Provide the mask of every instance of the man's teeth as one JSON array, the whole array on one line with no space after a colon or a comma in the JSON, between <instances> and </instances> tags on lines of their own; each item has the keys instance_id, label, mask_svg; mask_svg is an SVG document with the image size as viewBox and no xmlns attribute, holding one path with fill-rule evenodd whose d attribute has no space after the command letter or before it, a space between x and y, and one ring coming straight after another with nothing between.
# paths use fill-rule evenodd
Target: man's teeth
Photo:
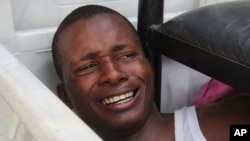
<instances>
[{"instance_id":1,"label":"man's teeth","mask_svg":"<svg viewBox=\"0 0 250 141\"><path fill-rule=\"evenodd\" d=\"M132 99L134 94L133 91L130 91L130 92L117 96L115 96L110 98L106 98L101 102L105 105L114 104L121 104L126 102Z\"/></svg>"}]
</instances>

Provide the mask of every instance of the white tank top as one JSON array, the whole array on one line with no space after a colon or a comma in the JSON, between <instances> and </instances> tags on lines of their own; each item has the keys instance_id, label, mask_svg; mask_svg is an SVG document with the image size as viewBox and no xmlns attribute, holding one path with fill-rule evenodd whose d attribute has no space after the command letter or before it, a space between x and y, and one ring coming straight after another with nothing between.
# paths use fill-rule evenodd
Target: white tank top
<instances>
[{"instance_id":1,"label":"white tank top","mask_svg":"<svg viewBox=\"0 0 250 141\"><path fill-rule=\"evenodd\" d=\"M197 117L196 111L194 106L190 106L192 107L184 107L181 109L176 110L174 115L175 121L175 141L206 141L206 140L201 131L200 128Z\"/></svg>"}]
</instances>

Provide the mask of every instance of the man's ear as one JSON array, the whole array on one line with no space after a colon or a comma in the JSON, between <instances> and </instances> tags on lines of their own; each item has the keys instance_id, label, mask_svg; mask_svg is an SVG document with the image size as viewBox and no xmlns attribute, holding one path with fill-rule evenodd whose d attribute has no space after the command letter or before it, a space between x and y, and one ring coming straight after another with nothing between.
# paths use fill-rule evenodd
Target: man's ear
<instances>
[{"instance_id":1,"label":"man's ear","mask_svg":"<svg viewBox=\"0 0 250 141\"><path fill-rule=\"evenodd\" d=\"M70 108L73 109L73 106L69 97L68 96L67 92L63 83L59 83L56 88L57 90L58 97Z\"/></svg>"}]
</instances>

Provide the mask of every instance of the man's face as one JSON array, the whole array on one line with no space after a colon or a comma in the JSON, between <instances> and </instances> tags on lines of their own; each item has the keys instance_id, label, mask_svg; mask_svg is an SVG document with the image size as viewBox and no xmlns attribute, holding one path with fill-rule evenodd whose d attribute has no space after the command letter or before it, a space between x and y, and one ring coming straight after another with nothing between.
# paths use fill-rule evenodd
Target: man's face
<instances>
[{"instance_id":1,"label":"man's face","mask_svg":"<svg viewBox=\"0 0 250 141\"><path fill-rule=\"evenodd\" d=\"M100 128L105 129L119 129L128 128L136 123L141 124L144 122L151 110L153 103L153 76L152 69L149 62L145 57L142 50L137 36L131 29L122 19L110 14L100 14L86 20L79 20L66 29L61 36L59 44L62 58L62 68L65 90L75 110L79 116L91 126L96 129Z\"/></svg>"}]
</instances>

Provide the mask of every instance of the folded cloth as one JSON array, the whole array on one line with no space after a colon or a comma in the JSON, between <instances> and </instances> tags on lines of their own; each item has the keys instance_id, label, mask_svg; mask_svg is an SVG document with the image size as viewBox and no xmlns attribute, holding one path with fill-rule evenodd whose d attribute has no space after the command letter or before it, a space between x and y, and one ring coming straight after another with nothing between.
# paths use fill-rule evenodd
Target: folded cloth
<instances>
[{"instance_id":1,"label":"folded cloth","mask_svg":"<svg viewBox=\"0 0 250 141\"><path fill-rule=\"evenodd\" d=\"M236 89L221 82L215 79L212 79L202 87L200 92L195 99L193 103L195 105L203 105L208 103L212 103L220 100L226 97L234 95L240 92Z\"/></svg>"}]
</instances>

